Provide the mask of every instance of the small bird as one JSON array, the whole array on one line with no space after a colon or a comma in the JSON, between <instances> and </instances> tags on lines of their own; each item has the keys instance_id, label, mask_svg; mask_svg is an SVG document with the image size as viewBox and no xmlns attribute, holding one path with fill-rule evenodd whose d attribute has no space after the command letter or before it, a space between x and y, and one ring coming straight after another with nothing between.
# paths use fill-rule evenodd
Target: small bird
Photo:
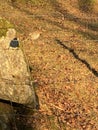
<instances>
[{"instance_id":1,"label":"small bird","mask_svg":"<svg viewBox=\"0 0 98 130\"><path fill-rule=\"evenodd\" d=\"M36 40L40 37L41 33L41 31L36 31L34 32L29 34L31 40Z\"/></svg>"},{"instance_id":2,"label":"small bird","mask_svg":"<svg viewBox=\"0 0 98 130\"><path fill-rule=\"evenodd\" d=\"M10 47L14 48L18 48L19 46L19 42L17 38L15 37L12 41L11 39L10 46Z\"/></svg>"}]
</instances>

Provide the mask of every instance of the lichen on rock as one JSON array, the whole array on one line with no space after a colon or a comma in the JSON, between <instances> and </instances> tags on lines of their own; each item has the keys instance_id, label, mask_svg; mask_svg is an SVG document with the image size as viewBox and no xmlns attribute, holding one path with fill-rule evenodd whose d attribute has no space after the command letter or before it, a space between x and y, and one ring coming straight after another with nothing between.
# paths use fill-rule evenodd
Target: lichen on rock
<instances>
[{"instance_id":1,"label":"lichen on rock","mask_svg":"<svg viewBox=\"0 0 98 130\"><path fill-rule=\"evenodd\" d=\"M15 29L9 29L6 34L6 36L1 38L0 43L0 99L6 100L21 104L30 104L35 103L35 94L32 84L31 86L31 82L30 73L29 72L27 63L26 63L24 55L21 49L20 48L16 49L9 48L9 44L11 40L15 37L16 37L16 33Z\"/></svg>"}]
</instances>

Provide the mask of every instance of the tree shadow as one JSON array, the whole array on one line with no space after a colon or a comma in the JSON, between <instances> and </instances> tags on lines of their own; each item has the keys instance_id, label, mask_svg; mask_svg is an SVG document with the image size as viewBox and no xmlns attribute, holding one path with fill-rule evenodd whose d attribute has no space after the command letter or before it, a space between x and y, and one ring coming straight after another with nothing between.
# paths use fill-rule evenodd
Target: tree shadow
<instances>
[{"instance_id":1,"label":"tree shadow","mask_svg":"<svg viewBox=\"0 0 98 130\"><path fill-rule=\"evenodd\" d=\"M63 24L56 21L53 21L48 18L48 20L46 17L40 16L36 16L37 19L42 20L52 25L54 25L65 31L68 30L66 31L72 32L76 34L80 34L81 35L85 38L89 40L94 40L94 42L98 41L98 37L97 34L92 33L94 32L87 31L83 31L78 29L74 29L67 27L66 28Z\"/></svg>"},{"instance_id":2,"label":"tree shadow","mask_svg":"<svg viewBox=\"0 0 98 130\"><path fill-rule=\"evenodd\" d=\"M54 1L52 4L55 10L62 14L64 17L64 19L66 19L73 22L77 23L79 25L85 26L84 27L89 29L93 31L98 31L98 28L97 15L96 18L94 17L92 22L89 16L89 19L85 17L86 18L80 18L68 12L69 11L65 8L64 8L61 6L60 5L57 1L58 0L55 0L55 4ZM94 24L93 22L94 20Z\"/></svg>"},{"instance_id":3,"label":"tree shadow","mask_svg":"<svg viewBox=\"0 0 98 130\"><path fill-rule=\"evenodd\" d=\"M93 10L94 2L91 0L78 0L78 2L80 10L84 11L82 12L91 13Z\"/></svg>"},{"instance_id":4,"label":"tree shadow","mask_svg":"<svg viewBox=\"0 0 98 130\"><path fill-rule=\"evenodd\" d=\"M68 50L74 57L75 58L84 64L85 64L88 69L97 77L98 77L98 71L97 71L93 68L91 66L86 60L80 58L76 52L75 53L74 49L71 48L62 43L60 40L56 39L57 44L61 45L63 48Z\"/></svg>"},{"instance_id":5,"label":"tree shadow","mask_svg":"<svg viewBox=\"0 0 98 130\"><path fill-rule=\"evenodd\" d=\"M73 22L77 23L77 24L82 26L86 28L86 26L89 30L93 31L98 32L98 23L94 23L90 22L90 19L89 22L86 18L84 19L85 18L80 18L74 15L69 13L67 9L65 9L55 0L55 2L54 2L51 0L51 4L52 4L54 9L64 16L64 19L66 19ZM43 14L41 17L41 14L40 16L36 16L34 17L40 20L42 20L51 24L55 25L60 28L64 30L67 30L73 32L81 34L81 35L89 40L93 40L98 41L98 36L95 34L89 31L83 31L78 29L74 29L67 27L66 28L63 24L56 21L54 21L46 17L45 18ZM59 40L57 40L57 43L61 45L64 48L69 50L69 52L73 54L73 56L87 66L88 69L97 77L98 77L98 72L93 68L91 66L86 60L82 59L76 54L74 50L70 48L65 45ZM29 17L33 18L34 14L31 12L25 9L21 9L16 5L13 6L21 11L26 13ZM95 19L94 19L95 21L97 20Z\"/></svg>"},{"instance_id":6,"label":"tree shadow","mask_svg":"<svg viewBox=\"0 0 98 130\"><path fill-rule=\"evenodd\" d=\"M9 101L0 99L0 129L2 126L2 130L33 130L32 125L33 124L27 123L32 117L33 119L33 115L34 111L38 111L37 110L37 108L34 110L34 109L22 104L18 104L14 102ZM7 129L4 129L5 125Z\"/></svg>"},{"instance_id":7,"label":"tree shadow","mask_svg":"<svg viewBox=\"0 0 98 130\"><path fill-rule=\"evenodd\" d=\"M11 4L11 6L21 11L22 12L23 12L29 15L33 15L34 14L25 8L27 7L23 8L24 7L20 8L20 7L17 3L16 0L12 0L10 4ZM26 1L25 4L28 4L29 1Z\"/></svg>"},{"instance_id":8,"label":"tree shadow","mask_svg":"<svg viewBox=\"0 0 98 130\"><path fill-rule=\"evenodd\" d=\"M31 18L36 18L40 20L43 20L51 24L57 25L55 26L62 28L60 29L65 29L73 32L77 32L82 35L82 36L91 40L98 40L98 38L97 34L95 34L97 31L98 33L98 23L96 18L93 18L93 21L90 19L89 21L88 18L80 18L74 15L69 13L67 9L66 9L61 6L60 5L57 1L58 0L51 0L50 3L52 7L53 7L56 12L60 12L59 13L60 14L65 18L63 19L66 19L73 22L77 23L77 25L80 25L88 29L89 29L89 31L84 31L77 29L75 29L75 30L71 28L69 29L62 24L52 20L50 20L48 16L48 18L46 17L45 17L44 13L41 17L41 15L36 15L35 17L34 13L33 13L25 8L21 8L16 4L18 3L12 2L12 6L17 9L21 11L21 12L25 12L25 14L29 16ZM58 17L58 13L57 15L56 14L51 16L55 17L53 16ZM90 32L90 30L95 32L95 33ZM94 23L92 22L94 21Z\"/></svg>"}]
</instances>

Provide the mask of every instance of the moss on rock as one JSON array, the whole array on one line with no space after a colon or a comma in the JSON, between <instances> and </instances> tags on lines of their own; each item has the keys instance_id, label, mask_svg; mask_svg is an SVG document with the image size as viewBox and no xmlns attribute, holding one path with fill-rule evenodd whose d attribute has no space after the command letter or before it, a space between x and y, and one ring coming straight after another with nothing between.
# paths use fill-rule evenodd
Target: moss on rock
<instances>
[{"instance_id":1,"label":"moss on rock","mask_svg":"<svg viewBox=\"0 0 98 130\"><path fill-rule=\"evenodd\" d=\"M7 31L9 28L13 28L13 26L10 22L5 19L0 18L0 37L5 36Z\"/></svg>"}]
</instances>

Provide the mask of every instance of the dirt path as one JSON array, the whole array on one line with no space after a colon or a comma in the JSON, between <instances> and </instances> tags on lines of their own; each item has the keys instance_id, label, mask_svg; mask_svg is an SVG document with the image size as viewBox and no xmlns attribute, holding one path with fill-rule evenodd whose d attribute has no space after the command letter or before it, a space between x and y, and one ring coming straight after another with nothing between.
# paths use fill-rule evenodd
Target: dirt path
<instances>
[{"instance_id":1,"label":"dirt path","mask_svg":"<svg viewBox=\"0 0 98 130\"><path fill-rule=\"evenodd\" d=\"M54 2L52 4L51 1L47 4L45 3L46 6L43 10L43 6L39 7L35 6L30 8L22 7L19 3L17 8L12 6L7 3L2 2L2 5L0 5L0 15L8 20L15 25L15 27L19 33L19 37L23 40L27 38L24 44L24 50L29 62L30 66L32 69L31 74L34 80L34 83L36 87L36 91L39 99L40 106L40 110L36 111L32 116L33 117L28 119L28 124L32 124L35 130L79 130L97 130L98 128L98 122L97 124L98 118L98 40L96 43L97 37L98 32L89 26L89 28L86 27L88 21L83 20L79 19L77 20L79 13L72 19L73 15L68 9L64 10L64 7ZM43 30L41 36L35 42L28 38L28 34L33 32L34 28ZM46 8L49 7L49 10Z\"/></svg>"}]
</instances>

